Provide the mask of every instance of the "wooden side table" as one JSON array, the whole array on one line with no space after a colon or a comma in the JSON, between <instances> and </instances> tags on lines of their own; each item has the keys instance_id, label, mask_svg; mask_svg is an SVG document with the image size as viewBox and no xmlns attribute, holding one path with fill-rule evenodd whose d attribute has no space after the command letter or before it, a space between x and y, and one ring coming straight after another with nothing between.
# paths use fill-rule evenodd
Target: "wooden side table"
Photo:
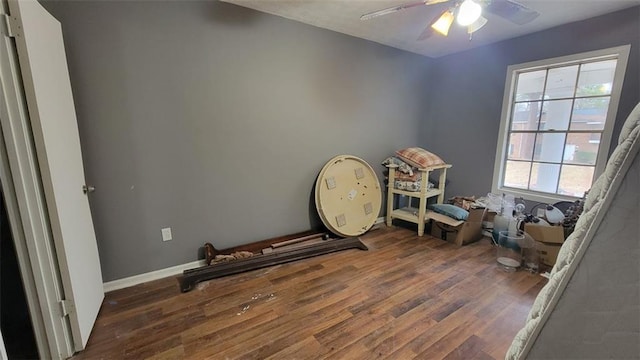
<instances>
[{"instance_id":1,"label":"wooden side table","mask_svg":"<svg viewBox=\"0 0 640 360\"><path fill-rule=\"evenodd\" d=\"M424 231L425 223L432 219L443 222L450 223L452 219L444 215L426 209L428 200L436 196L436 203L443 204L444 198L446 175L447 170L453 166L449 164L438 165L422 169L418 169L422 176L422 184L419 192L415 192L395 189L395 171L398 166L393 164L387 166L389 170L389 177L386 216L386 225L391 227L393 218L395 218L418 224L418 236L424 236ZM409 197L408 206L395 208L395 199L397 195L403 195ZM428 187L429 175L433 172L438 174L438 186L430 189ZM412 198L419 198L419 204L417 208L412 207Z\"/></svg>"}]
</instances>

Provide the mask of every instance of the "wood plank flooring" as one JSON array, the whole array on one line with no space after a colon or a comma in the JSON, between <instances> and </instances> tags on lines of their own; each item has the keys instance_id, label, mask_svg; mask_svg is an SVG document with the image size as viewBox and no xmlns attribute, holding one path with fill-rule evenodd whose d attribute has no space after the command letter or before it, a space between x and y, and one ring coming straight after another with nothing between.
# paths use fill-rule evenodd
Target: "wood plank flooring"
<instances>
[{"instance_id":1,"label":"wood plank flooring","mask_svg":"<svg viewBox=\"0 0 640 360\"><path fill-rule=\"evenodd\" d=\"M180 293L176 278L167 278L107 293L86 350L73 357L77 359L370 359L502 359L514 335L522 326L535 297L547 279L524 272L504 273L495 267L495 250L488 239L462 247L429 236L417 237L415 231L397 227L383 227L360 237L370 250L349 250L204 282L188 293Z\"/></svg>"}]
</instances>

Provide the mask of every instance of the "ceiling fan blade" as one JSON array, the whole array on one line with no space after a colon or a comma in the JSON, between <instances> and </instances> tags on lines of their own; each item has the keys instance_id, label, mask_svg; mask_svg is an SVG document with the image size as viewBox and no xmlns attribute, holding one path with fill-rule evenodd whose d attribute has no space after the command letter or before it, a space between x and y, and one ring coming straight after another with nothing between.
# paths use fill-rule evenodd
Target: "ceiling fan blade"
<instances>
[{"instance_id":1,"label":"ceiling fan blade","mask_svg":"<svg viewBox=\"0 0 640 360\"><path fill-rule=\"evenodd\" d=\"M432 26L427 26L419 36L416 40L419 41L423 41L431 37L435 32L431 27Z\"/></svg>"},{"instance_id":2,"label":"ceiling fan blade","mask_svg":"<svg viewBox=\"0 0 640 360\"><path fill-rule=\"evenodd\" d=\"M518 25L523 25L532 21L540 15L538 12L514 1L510 0L491 0L488 4L485 9L490 12L496 15L504 18Z\"/></svg>"},{"instance_id":3,"label":"ceiling fan blade","mask_svg":"<svg viewBox=\"0 0 640 360\"><path fill-rule=\"evenodd\" d=\"M471 24L467 27L467 33L471 35L472 34L480 29L486 25L488 21L485 17L481 16L473 23Z\"/></svg>"},{"instance_id":4,"label":"ceiling fan blade","mask_svg":"<svg viewBox=\"0 0 640 360\"><path fill-rule=\"evenodd\" d=\"M450 1L452 0L425 0L417 2L404 4L391 7L376 11L365 14L360 17L360 20L367 20L392 13L414 7L419 6L436 4Z\"/></svg>"}]
</instances>

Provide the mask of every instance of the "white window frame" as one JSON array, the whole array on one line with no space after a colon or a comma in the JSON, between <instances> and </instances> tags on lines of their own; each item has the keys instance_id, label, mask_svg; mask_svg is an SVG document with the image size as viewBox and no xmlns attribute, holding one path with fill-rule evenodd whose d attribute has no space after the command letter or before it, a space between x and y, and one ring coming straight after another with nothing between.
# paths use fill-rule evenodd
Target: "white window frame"
<instances>
[{"instance_id":1,"label":"white window frame","mask_svg":"<svg viewBox=\"0 0 640 360\"><path fill-rule=\"evenodd\" d=\"M596 161L593 181L603 172L606 165L621 92L628 61L630 45L616 47L577 54L525 63L512 65L507 68L507 72L499 132L498 137L492 184L492 193L507 194L533 201L545 203L554 203L560 201L574 201L577 197L533 191L533 190L504 187L503 183L508 147L509 123L515 94L517 77L520 73L567 65L577 62L595 60L618 59L614 76L614 81L610 97L609 109L607 113L606 121L602 135Z\"/></svg>"}]
</instances>

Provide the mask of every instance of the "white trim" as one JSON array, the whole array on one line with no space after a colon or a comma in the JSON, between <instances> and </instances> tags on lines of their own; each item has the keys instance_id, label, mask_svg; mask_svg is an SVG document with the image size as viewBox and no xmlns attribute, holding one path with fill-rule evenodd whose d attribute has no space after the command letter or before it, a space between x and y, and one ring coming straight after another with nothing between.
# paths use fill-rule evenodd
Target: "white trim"
<instances>
[{"instance_id":1,"label":"white trim","mask_svg":"<svg viewBox=\"0 0 640 360\"><path fill-rule=\"evenodd\" d=\"M121 289L164 278L181 274L185 270L200 267L206 265L205 260L198 260L196 261L162 269L133 276L107 282L103 283L104 292L106 293L112 291ZM375 220L374 224L380 224L385 222L385 217L380 217Z\"/></svg>"},{"instance_id":2,"label":"white trim","mask_svg":"<svg viewBox=\"0 0 640 360\"><path fill-rule=\"evenodd\" d=\"M549 203L565 200L574 201L575 197L556 194L550 194L524 189L518 189L501 187L499 183L503 177L506 154L509 118L512 111L512 95L515 89L516 75L518 71L559 66L576 61L593 60L600 58L614 57L618 60L614 76L615 82L611 91L609 109L604 129L602 133L593 179L595 180L603 171L607 161L614 126L618 110L618 106L627 66L630 49L630 45L616 47L577 54L513 65L508 66L504 92L500 126L498 136L492 183L492 193L504 193L534 201Z\"/></svg>"},{"instance_id":3,"label":"white trim","mask_svg":"<svg viewBox=\"0 0 640 360\"><path fill-rule=\"evenodd\" d=\"M206 265L205 259L196 261L171 267L128 277L103 283L104 292L106 293L112 291L137 285L147 282L181 274L185 270L195 268Z\"/></svg>"},{"instance_id":4,"label":"white trim","mask_svg":"<svg viewBox=\"0 0 640 360\"><path fill-rule=\"evenodd\" d=\"M630 51L630 45L628 45L610 49L617 51L617 62L614 79L620 79L620 81L615 82L611 92L610 103L604 130L600 139L599 149L601 149L597 156L593 180L594 180L601 174L602 174L606 166L612 138L612 135L618 111L618 107L625 75L628 63L628 59Z\"/></svg>"}]
</instances>

